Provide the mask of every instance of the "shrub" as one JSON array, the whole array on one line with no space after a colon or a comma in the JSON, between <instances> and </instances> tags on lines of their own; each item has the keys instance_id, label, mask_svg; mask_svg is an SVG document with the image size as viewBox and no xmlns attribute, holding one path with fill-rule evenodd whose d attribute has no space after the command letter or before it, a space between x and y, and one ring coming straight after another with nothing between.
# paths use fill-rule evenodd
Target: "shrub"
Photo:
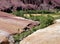
<instances>
[{"instance_id":1,"label":"shrub","mask_svg":"<svg viewBox=\"0 0 60 44\"><path fill-rule=\"evenodd\" d=\"M12 13L15 14L13 15L24 17L24 11L16 11Z\"/></svg>"},{"instance_id":2,"label":"shrub","mask_svg":"<svg viewBox=\"0 0 60 44\"><path fill-rule=\"evenodd\" d=\"M21 11L11 12L14 14L18 16L23 16L23 14L55 14L55 12L48 11L44 10L25 10L27 11L19 10Z\"/></svg>"},{"instance_id":3,"label":"shrub","mask_svg":"<svg viewBox=\"0 0 60 44\"><path fill-rule=\"evenodd\" d=\"M30 19L37 21L41 22L40 23L40 25L31 29L31 30L26 31L18 35L18 34L14 36L15 40L18 41L16 40L21 40L32 33L41 28L44 28L52 24L53 24L54 18L52 16L48 15L46 17L43 13L41 16L35 16L31 15L31 10L29 14L31 16L29 17L26 16L25 18ZM24 14L29 12L23 11L17 11L19 12L15 11L17 12L12 13L18 16L24 17Z\"/></svg>"},{"instance_id":4,"label":"shrub","mask_svg":"<svg viewBox=\"0 0 60 44\"><path fill-rule=\"evenodd\" d=\"M52 24L53 24L54 18L52 16L48 15L46 16L41 16L40 19L40 28L43 28L48 26Z\"/></svg>"},{"instance_id":5,"label":"shrub","mask_svg":"<svg viewBox=\"0 0 60 44\"><path fill-rule=\"evenodd\" d=\"M40 23L40 28L43 28L48 26L52 24L53 24L54 18L53 17L49 15L45 16L44 15L38 16L29 15L31 16L28 18L36 21L39 21Z\"/></svg>"},{"instance_id":6,"label":"shrub","mask_svg":"<svg viewBox=\"0 0 60 44\"><path fill-rule=\"evenodd\" d=\"M54 18L53 17L49 15L45 16L41 15L42 16L36 16L38 17L34 20L36 20L40 21L40 25L31 29L31 30L26 31L22 33L18 36L18 34L14 36L15 38L15 40L21 40L32 33L41 28L44 28L52 24L53 24ZM33 16L32 18L34 19ZM34 15L34 17L35 17L35 16Z\"/></svg>"}]
</instances>

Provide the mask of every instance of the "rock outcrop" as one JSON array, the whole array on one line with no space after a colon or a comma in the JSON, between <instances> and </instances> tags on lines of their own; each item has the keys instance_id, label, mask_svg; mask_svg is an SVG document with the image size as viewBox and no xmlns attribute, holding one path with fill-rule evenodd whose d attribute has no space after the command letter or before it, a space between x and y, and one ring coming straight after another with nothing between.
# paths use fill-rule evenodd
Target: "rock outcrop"
<instances>
[{"instance_id":1,"label":"rock outcrop","mask_svg":"<svg viewBox=\"0 0 60 44\"><path fill-rule=\"evenodd\" d=\"M0 30L0 44L14 44L14 40L13 36L8 33L8 32Z\"/></svg>"},{"instance_id":2,"label":"rock outcrop","mask_svg":"<svg viewBox=\"0 0 60 44\"><path fill-rule=\"evenodd\" d=\"M24 9L22 10L30 9L34 9L35 10L37 6L32 4L25 4L20 0L0 0L0 10L3 11L7 12L6 11L8 12L15 11L20 9L20 10Z\"/></svg>"},{"instance_id":3,"label":"rock outcrop","mask_svg":"<svg viewBox=\"0 0 60 44\"><path fill-rule=\"evenodd\" d=\"M20 44L60 44L60 23L55 23L57 24L54 24L46 28L42 29L39 30L30 35L21 41Z\"/></svg>"},{"instance_id":4,"label":"rock outcrop","mask_svg":"<svg viewBox=\"0 0 60 44\"><path fill-rule=\"evenodd\" d=\"M14 15L3 12L0 11L0 31L1 29L10 33L10 34L14 34L18 33L18 29L19 29L19 33L20 33L27 30L28 29L30 29L35 26L39 25L39 22L37 21L30 20L20 17L14 16ZM2 15L1 16L1 14L2 14Z\"/></svg>"}]
</instances>

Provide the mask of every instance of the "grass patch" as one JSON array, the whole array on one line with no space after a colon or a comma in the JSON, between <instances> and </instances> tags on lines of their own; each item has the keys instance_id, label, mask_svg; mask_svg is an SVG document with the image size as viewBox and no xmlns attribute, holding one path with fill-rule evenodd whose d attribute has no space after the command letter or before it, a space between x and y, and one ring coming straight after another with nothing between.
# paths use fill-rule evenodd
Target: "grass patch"
<instances>
[{"instance_id":1,"label":"grass patch","mask_svg":"<svg viewBox=\"0 0 60 44\"><path fill-rule=\"evenodd\" d=\"M60 13L56 12L44 11L33 11L29 10L27 11L17 11L12 13L16 15L16 16L20 16L26 18L26 19L30 19L35 21L39 21L40 23L40 25L31 29L20 34L18 34L14 35L15 41L19 41L18 42L22 40L29 35L39 29L45 28L46 27L54 23L52 22L56 19L60 19ZM33 14L34 14L34 15L33 16Z\"/></svg>"},{"instance_id":2,"label":"grass patch","mask_svg":"<svg viewBox=\"0 0 60 44\"><path fill-rule=\"evenodd\" d=\"M39 21L40 23L40 25L31 29L20 34L15 35L14 37L16 41L20 41L24 39L23 38L27 37L29 35L39 29L45 28L46 27L52 24L53 24L54 18L53 17L49 15L45 16L44 15L38 16L34 16L30 14L30 17L26 17L24 18L30 19L35 21Z\"/></svg>"}]
</instances>

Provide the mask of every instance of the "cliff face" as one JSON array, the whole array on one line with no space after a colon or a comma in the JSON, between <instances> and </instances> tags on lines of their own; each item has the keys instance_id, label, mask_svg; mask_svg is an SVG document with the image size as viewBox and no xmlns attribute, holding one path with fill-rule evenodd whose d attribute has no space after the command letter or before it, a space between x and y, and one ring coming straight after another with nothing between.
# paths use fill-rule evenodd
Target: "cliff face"
<instances>
[{"instance_id":1,"label":"cliff face","mask_svg":"<svg viewBox=\"0 0 60 44\"><path fill-rule=\"evenodd\" d=\"M37 5L29 4L27 3L26 5L25 2L24 2L20 0L0 0L0 11L6 11L10 12L7 10L13 11L20 10L24 9L22 10L31 9L35 10L37 7Z\"/></svg>"},{"instance_id":2,"label":"cliff face","mask_svg":"<svg viewBox=\"0 0 60 44\"><path fill-rule=\"evenodd\" d=\"M36 10L42 10L40 9L45 10L43 9L49 10L51 8L52 9L58 6L59 8L60 6L60 0L56 1L58 0L0 0L0 10L2 11L6 11L10 10L10 11L23 10L21 9L25 10L29 9Z\"/></svg>"}]
</instances>

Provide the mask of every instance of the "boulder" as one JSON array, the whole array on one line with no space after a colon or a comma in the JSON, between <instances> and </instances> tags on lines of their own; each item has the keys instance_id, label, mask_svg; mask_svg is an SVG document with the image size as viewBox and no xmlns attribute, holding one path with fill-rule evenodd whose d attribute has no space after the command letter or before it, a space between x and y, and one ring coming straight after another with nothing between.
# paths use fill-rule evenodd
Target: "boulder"
<instances>
[{"instance_id":1,"label":"boulder","mask_svg":"<svg viewBox=\"0 0 60 44\"><path fill-rule=\"evenodd\" d=\"M13 36L8 33L8 32L0 30L0 44L14 44L14 40Z\"/></svg>"}]
</instances>

